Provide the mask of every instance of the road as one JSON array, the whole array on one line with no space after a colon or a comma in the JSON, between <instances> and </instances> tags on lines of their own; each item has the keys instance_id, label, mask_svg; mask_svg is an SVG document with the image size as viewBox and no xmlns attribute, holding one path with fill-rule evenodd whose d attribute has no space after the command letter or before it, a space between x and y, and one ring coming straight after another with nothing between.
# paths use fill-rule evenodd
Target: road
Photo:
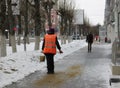
<instances>
[{"instance_id":1,"label":"road","mask_svg":"<svg viewBox=\"0 0 120 88\"><path fill-rule=\"evenodd\" d=\"M54 75L50 75L46 74L46 70L44 71L38 71L33 74L32 74L21 80L16 83L14 83L11 85L4 87L5 88L109 88L109 77L111 73L110 70L111 55L111 51L109 47L109 49L102 48L101 46L103 45L99 44L95 44L94 43L92 52L90 53L87 52L87 47L85 47L65 57L59 61L55 62L55 73Z\"/></svg>"}]
</instances>

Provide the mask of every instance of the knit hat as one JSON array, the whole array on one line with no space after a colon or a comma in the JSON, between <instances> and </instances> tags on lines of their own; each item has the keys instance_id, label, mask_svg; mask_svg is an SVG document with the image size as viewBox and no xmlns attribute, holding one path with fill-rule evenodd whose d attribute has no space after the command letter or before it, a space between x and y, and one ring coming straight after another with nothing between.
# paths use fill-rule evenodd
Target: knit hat
<instances>
[{"instance_id":1,"label":"knit hat","mask_svg":"<svg viewBox=\"0 0 120 88\"><path fill-rule=\"evenodd\" d=\"M48 31L48 34L54 34L55 31L54 28L50 28Z\"/></svg>"}]
</instances>

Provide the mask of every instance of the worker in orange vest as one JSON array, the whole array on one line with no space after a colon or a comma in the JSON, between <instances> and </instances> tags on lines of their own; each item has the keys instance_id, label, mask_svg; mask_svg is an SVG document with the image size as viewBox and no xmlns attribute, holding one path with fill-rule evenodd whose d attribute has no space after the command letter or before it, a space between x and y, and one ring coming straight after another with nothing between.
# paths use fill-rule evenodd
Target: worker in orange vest
<instances>
[{"instance_id":1,"label":"worker in orange vest","mask_svg":"<svg viewBox=\"0 0 120 88\"><path fill-rule=\"evenodd\" d=\"M62 51L59 43L57 37L55 33L55 30L52 28L50 28L47 32L47 33L44 37L43 43L42 46L42 52L45 54L47 62L47 70L48 70L47 74L54 74L54 56L56 53L56 46L61 54L62 53L64 52Z\"/></svg>"}]
</instances>

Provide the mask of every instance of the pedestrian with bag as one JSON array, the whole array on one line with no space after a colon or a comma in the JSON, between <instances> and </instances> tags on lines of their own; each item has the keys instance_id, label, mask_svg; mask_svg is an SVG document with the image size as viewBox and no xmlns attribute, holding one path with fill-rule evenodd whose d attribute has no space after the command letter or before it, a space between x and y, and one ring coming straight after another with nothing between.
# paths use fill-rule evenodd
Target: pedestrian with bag
<instances>
[{"instance_id":1,"label":"pedestrian with bag","mask_svg":"<svg viewBox=\"0 0 120 88\"><path fill-rule=\"evenodd\" d=\"M56 53L56 46L61 54L62 53L64 52L62 51L60 45L58 41L57 36L55 33L55 32L54 28L50 28L47 32L47 34L45 34L42 46L42 53L44 53L47 61L47 72L48 70L47 74L54 74L54 56Z\"/></svg>"},{"instance_id":2,"label":"pedestrian with bag","mask_svg":"<svg viewBox=\"0 0 120 88\"><path fill-rule=\"evenodd\" d=\"M93 38L94 40L93 35L91 32L87 35L86 40L88 44L88 52L91 52L92 48Z\"/></svg>"}]
</instances>

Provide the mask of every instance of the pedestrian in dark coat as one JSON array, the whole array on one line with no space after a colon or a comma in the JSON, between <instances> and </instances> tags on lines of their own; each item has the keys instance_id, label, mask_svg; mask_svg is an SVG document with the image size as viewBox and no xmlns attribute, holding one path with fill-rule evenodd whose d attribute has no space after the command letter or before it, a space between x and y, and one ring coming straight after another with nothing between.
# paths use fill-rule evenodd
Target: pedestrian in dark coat
<instances>
[{"instance_id":1,"label":"pedestrian in dark coat","mask_svg":"<svg viewBox=\"0 0 120 88\"><path fill-rule=\"evenodd\" d=\"M105 43L107 43L107 37L105 37Z\"/></svg>"},{"instance_id":2,"label":"pedestrian in dark coat","mask_svg":"<svg viewBox=\"0 0 120 88\"><path fill-rule=\"evenodd\" d=\"M47 62L47 68L48 72L46 73L50 74L54 74L54 56L56 53L56 46L61 54L62 53L63 53L61 49L60 45L57 38L56 34L54 34L55 30L52 28L48 30L46 35L44 37L42 48L42 52L45 54Z\"/></svg>"},{"instance_id":3,"label":"pedestrian in dark coat","mask_svg":"<svg viewBox=\"0 0 120 88\"><path fill-rule=\"evenodd\" d=\"M93 35L91 32L87 35L86 40L88 43L88 52L91 52L92 48L93 38L94 40Z\"/></svg>"}]
</instances>

